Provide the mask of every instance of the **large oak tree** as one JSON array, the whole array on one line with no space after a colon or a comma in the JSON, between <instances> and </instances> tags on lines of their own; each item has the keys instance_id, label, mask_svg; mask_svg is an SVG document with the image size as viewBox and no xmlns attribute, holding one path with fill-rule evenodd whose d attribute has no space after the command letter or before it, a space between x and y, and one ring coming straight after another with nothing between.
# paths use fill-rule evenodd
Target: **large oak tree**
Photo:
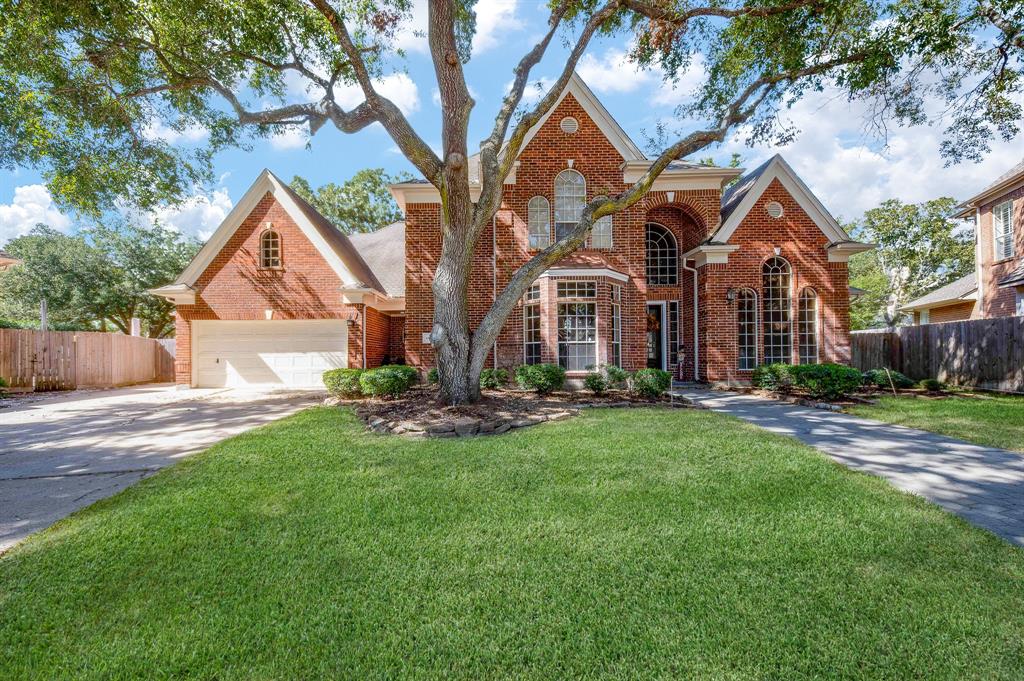
<instances>
[{"instance_id":1,"label":"large oak tree","mask_svg":"<svg viewBox=\"0 0 1024 681\"><path fill-rule=\"evenodd\" d=\"M435 308L432 342L437 351L443 397L449 402L473 401L479 394L477 378L498 331L525 290L542 271L582 244L595 220L636 203L668 163L718 143L741 124L753 140L786 139L797 132L779 124L779 110L830 85L876 103L874 122L926 122L925 102L933 98L950 105L944 151L952 160L980 157L995 136L1012 137L1018 130L1023 15L1019 0L551 0L545 34L510 68L513 81L485 135L471 150L480 154L480 198L470 200L468 124L475 105L464 76L476 20L473 0L430 0L427 36L441 104L442 149L435 154L397 106L377 89L377 79L405 58L394 49L395 33L412 12L410 0L0 0L0 159L4 166L24 165L41 169L57 201L88 211L101 211L117 200L145 207L176 198L210 177L210 155L225 147L250 144L298 125L314 134L327 124L349 134L379 122L405 156L441 193L444 222L441 255L434 284ZM681 131L661 128L660 146L646 175L623 193L589 202L577 227L520 267L476 329L468 324L467 289L474 246L501 203L503 185L530 129L552 106L596 35L630 36L640 66L659 66L671 83L700 58L706 77L690 103L677 111ZM210 129L209 143L195 153L178 150L144 132L157 121L176 130L198 125ZM522 95L554 42L565 46L552 67L556 76L546 95L528 105ZM349 109L338 103L337 90L342 84L358 86L363 101ZM303 81L309 98L298 102L285 100L286 79Z\"/></svg>"}]
</instances>

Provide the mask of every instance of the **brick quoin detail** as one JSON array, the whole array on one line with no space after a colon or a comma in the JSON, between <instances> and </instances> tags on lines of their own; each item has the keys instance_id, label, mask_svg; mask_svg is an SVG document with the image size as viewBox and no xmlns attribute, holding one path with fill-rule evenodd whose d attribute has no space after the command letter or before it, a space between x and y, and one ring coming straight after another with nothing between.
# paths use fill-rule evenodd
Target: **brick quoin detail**
<instances>
[{"instance_id":1,"label":"brick quoin detail","mask_svg":"<svg viewBox=\"0 0 1024 681\"><path fill-rule=\"evenodd\" d=\"M811 286L819 296L819 361L849 362L849 305L847 264L829 262L825 249L829 241L777 179L770 184L728 242L739 246L726 264L709 264L698 269L700 378L716 382L747 382L751 373L737 371L736 310L726 299L728 289L750 287L762 301L761 266L779 248L792 267L793 353L797 357L796 308L799 292ZM610 355L611 284L622 285L622 366L629 371L646 367L646 304L650 301L679 301L679 366L668 367L679 377L693 379L693 273L680 266L677 286L648 287L645 275L645 223L656 222L668 228L676 238L680 255L706 240L720 225L721 192L716 189L675 191L670 202L667 192L651 192L631 208L613 216L613 249L582 248L564 260L564 267L582 268L579 263L614 270L629 277L625 283L602 277L573 277L597 282L598 362L607 362ZM586 178L586 200L627 189L622 180L622 158L571 93L565 97L521 154L514 184L506 184L501 207L476 246L471 277L469 306L471 325L475 327L516 270L533 255L528 246L527 204L533 196L544 196L550 203L552 237L554 229L554 176L570 166ZM405 360L425 370L435 364L433 348L422 340L434 323L431 284L441 248L439 204L408 204L406 212L406 291ZM487 363L511 368L523 363L523 312L520 305L512 312ZM542 362L557 362L557 278L540 278L541 302ZM569 135L560 130L559 121L569 115L579 122L578 132ZM785 207L782 219L771 219L763 205L776 200Z\"/></svg>"},{"instance_id":2,"label":"brick quoin detail","mask_svg":"<svg viewBox=\"0 0 1024 681\"><path fill-rule=\"evenodd\" d=\"M347 305L342 302L341 281L320 253L272 195L267 193L245 219L195 283L196 305L177 305L176 328L177 345L175 366L176 382L187 385L191 383L191 323L195 320L263 320L267 309L273 310L273 319L352 319L348 331L348 362L351 367L363 366L363 305ZM387 354L390 338L389 318L372 308L367 308L367 360L371 367ZM259 236L268 221L281 236L282 269L259 268Z\"/></svg>"}]
</instances>

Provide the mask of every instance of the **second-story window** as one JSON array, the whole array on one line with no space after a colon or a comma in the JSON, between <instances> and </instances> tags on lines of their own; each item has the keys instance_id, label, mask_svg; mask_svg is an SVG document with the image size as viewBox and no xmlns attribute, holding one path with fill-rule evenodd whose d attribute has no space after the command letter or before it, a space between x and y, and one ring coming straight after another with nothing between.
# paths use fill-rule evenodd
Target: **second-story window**
<instances>
[{"instance_id":1,"label":"second-story window","mask_svg":"<svg viewBox=\"0 0 1024 681\"><path fill-rule=\"evenodd\" d=\"M612 237L613 227L612 216L608 215L600 218L595 221L592 228L590 240L590 247L597 249L611 249L613 245L613 241ZM605 198L603 197L594 197L597 198Z\"/></svg>"},{"instance_id":2,"label":"second-story window","mask_svg":"<svg viewBox=\"0 0 1024 681\"><path fill-rule=\"evenodd\" d=\"M655 223L647 223L646 228L646 275L648 285L655 286L677 285L678 281L678 263L676 242L674 236L662 225Z\"/></svg>"},{"instance_id":3,"label":"second-story window","mask_svg":"<svg viewBox=\"0 0 1024 681\"><path fill-rule=\"evenodd\" d=\"M995 206L993 210L993 232L994 260L1002 260L1014 257L1013 212L1013 201L1007 201Z\"/></svg>"},{"instance_id":4,"label":"second-story window","mask_svg":"<svg viewBox=\"0 0 1024 681\"><path fill-rule=\"evenodd\" d=\"M260 266L263 268L277 268L281 267L281 242L279 234L271 228L266 230L261 234L260 241Z\"/></svg>"},{"instance_id":5,"label":"second-story window","mask_svg":"<svg viewBox=\"0 0 1024 681\"><path fill-rule=\"evenodd\" d=\"M572 169L567 169L562 171L556 176L554 189L555 201L554 217L555 221L555 239L559 240L569 233L579 222L586 199L586 182L582 174Z\"/></svg>"},{"instance_id":6,"label":"second-story window","mask_svg":"<svg viewBox=\"0 0 1024 681\"><path fill-rule=\"evenodd\" d=\"M536 196L529 200L528 208L529 248L534 249L544 249L550 244L550 206L546 197Z\"/></svg>"}]
</instances>

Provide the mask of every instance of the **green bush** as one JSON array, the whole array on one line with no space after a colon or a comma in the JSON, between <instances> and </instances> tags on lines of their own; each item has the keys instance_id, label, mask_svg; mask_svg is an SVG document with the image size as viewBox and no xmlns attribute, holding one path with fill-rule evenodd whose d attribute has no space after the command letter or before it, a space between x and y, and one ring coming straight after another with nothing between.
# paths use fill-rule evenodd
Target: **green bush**
<instances>
[{"instance_id":1,"label":"green bush","mask_svg":"<svg viewBox=\"0 0 1024 681\"><path fill-rule=\"evenodd\" d=\"M410 385L407 374L394 367L383 367L362 372L359 380L362 394L373 397L398 397L408 389Z\"/></svg>"},{"instance_id":2,"label":"green bush","mask_svg":"<svg viewBox=\"0 0 1024 681\"><path fill-rule=\"evenodd\" d=\"M914 387L914 381L901 373L893 370L887 370L883 368L866 371L863 375L863 381L865 385L871 385L883 389L891 389L892 385L899 389L904 389ZM890 375L892 382L890 385Z\"/></svg>"},{"instance_id":3,"label":"green bush","mask_svg":"<svg viewBox=\"0 0 1024 681\"><path fill-rule=\"evenodd\" d=\"M775 392L787 393L791 391L795 384L792 372L792 365L780 363L761 365L754 369L751 380L754 387Z\"/></svg>"},{"instance_id":4,"label":"green bush","mask_svg":"<svg viewBox=\"0 0 1024 681\"><path fill-rule=\"evenodd\" d=\"M608 388L608 381L602 373L598 372L592 372L587 374L584 380L585 387L596 395L602 394Z\"/></svg>"},{"instance_id":5,"label":"green bush","mask_svg":"<svg viewBox=\"0 0 1024 681\"><path fill-rule=\"evenodd\" d=\"M396 371L403 376L406 382L406 388L410 387L418 381L419 375L417 369L414 367L406 365L393 365L384 365L378 368L381 369L387 369Z\"/></svg>"},{"instance_id":6,"label":"green bush","mask_svg":"<svg viewBox=\"0 0 1024 681\"><path fill-rule=\"evenodd\" d=\"M860 371L848 366L836 364L808 364L791 367L789 371L796 385L807 392L811 397L822 399L837 399L848 396L861 387L862 377Z\"/></svg>"},{"instance_id":7,"label":"green bush","mask_svg":"<svg viewBox=\"0 0 1024 681\"><path fill-rule=\"evenodd\" d=\"M607 383L608 387L624 385L629 378L629 374L623 369L614 365L607 365L605 368L605 372L607 379Z\"/></svg>"},{"instance_id":8,"label":"green bush","mask_svg":"<svg viewBox=\"0 0 1024 681\"><path fill-rule=\"evenodd\" d=\"M480 387L483 389L498 389L509 383L509 374L506 369L498 368L488 368L482 370L480 376Z\"/></svg>"},{"instance_id":9,"label":"green bush","mask_svg":"<svg viewBox=\"0 0 1024 681\"><path fill-rule=\"evenodd\" d=\"M536 364L532 365L522 365L516 368L515 377L518 384L522 389L532 390L540 394L546 394L559 389L564 385L566 372L561 366L554 364Z\"/></svg>"},{"instance_id":10,"label":"green bush","mask_svg":"<svg viewBox=\"0 0 1024 681\"><path fill-rule=\"evenodd\" d=\"M364 370L357 368L341 368L325 371L322 376L323 383L330 394L343 397L357 397L361 396L360 377Z\"/></svg>"},{"instance_id":11,"label":"green bush","mask_svg":"<svg viewBox=\"0 0 1024 681\"><path fill-rule=\"evenodd\" d=\"M632 375L632 388L634 392L646 397L656 397L665 393L671 386L671 374L667 371L649 368L639 370Z\"/></svg>"},{"instance_id":12,"label":"green bush","mask_svg":"<svg viewBox=\"0 0 1024 681\"><path fill-rule=\"evenodd\" d=\"M921 381L920 380L919 387L929 392L939 392L945 389L944 384L938 380L933 378L929 378Z\"/></svg>"},{"instance_id":13,"label":"green bush","mask_svg":"<svg viewBox=\"0 0 1024 681\"><path fill-rule=\"evenodd\" d=\"M7 382L2 378L0 378L0 399L5 398L8 392L4 389L8 387Z\"/></svg>"},{"instance_id":14,"label":"green bush","mask_svg":"<svg viewBox=\"0 0 1024 681\"><path fill-rule=\"evenodd\" d=\"M427 373L427 382L430 384L437 384L439 380L438 368L432 366Z\"/></svg>"}]
</instances>

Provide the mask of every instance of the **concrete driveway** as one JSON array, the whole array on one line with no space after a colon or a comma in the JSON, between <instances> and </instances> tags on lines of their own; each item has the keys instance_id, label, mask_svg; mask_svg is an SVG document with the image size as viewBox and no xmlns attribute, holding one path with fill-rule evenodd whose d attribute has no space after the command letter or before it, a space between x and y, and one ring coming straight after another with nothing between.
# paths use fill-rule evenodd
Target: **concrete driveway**
<instances>
[{"instance_id":1,"label":"concrete driveway","mask_svg":"<svg viewBox=\"0 0 1024 681\"><path fill-rule=\"evenodd\" d=\"M149 385L109 391L78 392L39 399L14 400L0 410L0 554L28 536L78 509L117 492L188 455L204 449L221 440L251 428L286 416L322 400L323 393L296 391L257 392L207 389L179 390L172 385Z\"/></svg>"}]
</instances>

